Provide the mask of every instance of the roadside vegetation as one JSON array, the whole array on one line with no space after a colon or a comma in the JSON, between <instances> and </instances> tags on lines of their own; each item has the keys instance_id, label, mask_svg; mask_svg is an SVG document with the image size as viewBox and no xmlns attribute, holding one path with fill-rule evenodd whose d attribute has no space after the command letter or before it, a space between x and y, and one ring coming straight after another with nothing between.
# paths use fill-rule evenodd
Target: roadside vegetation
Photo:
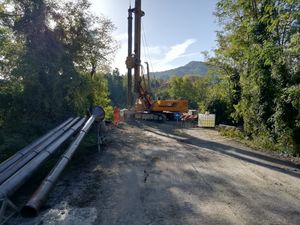
<instances>
[{"instance_id":1,"label":"roadside vegetation","mask_svg":"<svg viewBox=\"0 0 300 225\"><path fill-rule=\"evenodd\" d=\"M278 149L295 154L300 154L300 47L300 4L299 0L283 1L262 1L258 0L242 1L220 0L217 5L216 15L223 27L222 31L218 33L218 40L219 46L215 52L216 57L209 60L220 68L220 74L229 78L232 95L231 102L233 109L230 115L236 123L242 126L244 135L255 142L269 148Z\"/></svg>"},{"instance_id":2,"label":"roadside vegetation","mask_svg":"<svg viewBox=\"0 0 300 225\"><path fill-rule=\"evenodd\" d=\"M116 69L111 72L109 66L118 46L112 36L114 26L109 19L95 16L90 12L88 0L68 1L28 0L3 0L0 5L0 161L69 116L84 115L91 105L99 105L105 108L107 117L111 117L113 107L126 108L127 78ZM217 46L213 57L208 57L206 64L213 69L205 76L186 75L182 77L172 77L167 80L152 77L151 90L155 99L188 99L190 109L197 109L203 113L207 111L216 114L216 122L239 127L235 130L225 130L224 134L246 140L256 146L296 155L300 153L300 6L299 0L280 1L246 0L218 0L215 14L222 28L217 35Z\"/></svg>"},{"instance_id":3,"label":"roadside vegetation","mask_svg":"<svg viewBox=\"0 0 300 225\"><path fill-rule=\"evenodd\" d=\"M218 46L215 51L215 56L208 59L207 63L215 68L212 73L203 77L197 77L189 76L172 78L158 89L157 94L163 98L185 98L189 100L191 108L198 108L200 112L208 111L216 114L217 123L222 123L243 128L235 131L225 132L225 133L250 140L254 146L286 152L296 155L300 153L300 17L300 4L298 0L282 1L268 1L256 0L244 1L220 0L217 5L215 14L222 26L222 30L218 32L217 38Z\"/></svg>"},{"instance_id":4,"label":"roadside vegetation","mask_svg":"<svg viewBox=\"0 0 300 225\"><path fill-rule=\"evenodd\" d=\"M117 45L112 36L114 26L109 19L95 16L89 10L90 5L87 0L71 1L59 1L37 0L32 1L22 0L5 0L0 3L0 124L0 160L5 158L57 124L67 117L79 115L84 116L91 105L99 105L105 108L108 116L112 114L112 108L109 97L108 82L106 76L109 64L113 58Z\"/></svg>"}]
</instances>

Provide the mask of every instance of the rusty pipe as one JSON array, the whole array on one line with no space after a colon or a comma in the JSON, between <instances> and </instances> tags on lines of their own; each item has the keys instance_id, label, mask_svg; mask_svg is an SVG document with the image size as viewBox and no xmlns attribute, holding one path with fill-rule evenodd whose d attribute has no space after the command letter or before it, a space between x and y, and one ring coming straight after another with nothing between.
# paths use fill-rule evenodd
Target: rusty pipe
<instances>
[{"instance_id":1,"label":"rusty pipe","mask_svg":"<svg viewBox=\"0 0 300 225\"><path fill-rule=\"evenodd\" d=\"M97 112L94 111L93 114L85 124L76 138L71 144L59 161L35 192L31 198L27 203L21 210L22 215L26 217L33 217L37 215L42 205L46 199L48 194L71 159L78 147L80 143L97 117L99 121L104 119L104 111L102 108L98 107L99 108Z\"/></svg>"},{"instance_id":2,"label":"rusty pipe","mask_svg":"<svg viewBox=\"0 0 300 225\"><path fill-rule=\"evenodd\" d=\"M66 141L69 137L75 133L84 122L87 118L83 118L74 125L54 142L50 145L36 157L34 158L28 163L20 170L18 170L15 174L8 178L5 182L0 185L0 199L6 198L13 194L20 186L28 180L31 176L43 163L46 160Z\"/></svg>"},{"instance_id":3,"label":"rusty pipe","mask_svg":"<svg viewBox=\"0 0 300 225\"><path fill-rule=\"evenodd\" d=\"M146 66L147 76L147 88L146 88L149 94L150 92L151 94L151 87L150 78L150 74L149 63L147 62L145 62Z\"/></svg>"},{"instance_id":4,"label":"rusty pipe","mask_svg":"<svg viewBox=\"0 0 300 225\"><path fill-rule=\"evenodd\" d=\"M47 139L43 142L34 148L21 158L20 158L8 167L7 168L6 170L1 173L0 174L0 184L1 184L10 177L14 174L25 165L29 162L41 152L49 145L53 142L66 131L77 121L81 118L78 117L74 119L70 122L70 123L66 125Z\"/></svg>"},{"instance_id":5,"label":"rusty pipe","mask_svg":"<svg viewBox=\"0 0 300 225\"><path fill-rule=\"evenodd\" d=\"M4 161L0 164L0 173L1 173L21 158L26 154L36 147L56 132L62 128L72 120L74 118L70 118L64 122L44 135L33 142L27 146L20 150L9 158Z\"/></svg>"},{"instance_id":6,"label":"rusty pipe","mask_svg":"<svg viewBox=\"0 0 300 225\"><path fill-rule=\"evenodd\" d=\"M134 51L135 57L134 76L134 91L138 94L140 93L140 89L141 81L140 75L141 55L141 21L142 15L143 17L145 13L142 10L141 4L141 0L135 0L135 7L134 11L135 15L134 26Z\"/></svg>"},{"instance_id":7,"label":"rusty pipe","mask_svg":"<svg viewBox=\"0 0 300 225\"><path fill-rule=\"evenodd\" d=\"M133 18L132 15L133 11L130 6L130 8L128 10L128 57L132 57L132 22ZM132 105L132 68L128 68L128 81L127 100L127 105L128 109L130 109Z\"/></svg>"}]
</instances>

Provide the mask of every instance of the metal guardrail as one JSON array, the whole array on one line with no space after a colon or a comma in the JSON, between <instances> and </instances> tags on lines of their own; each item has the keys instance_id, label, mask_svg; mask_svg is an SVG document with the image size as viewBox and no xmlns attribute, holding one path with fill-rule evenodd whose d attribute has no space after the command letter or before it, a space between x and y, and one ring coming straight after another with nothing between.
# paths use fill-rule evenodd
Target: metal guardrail
<instances>
[{"instance_id":1,"label":"metal guardrail","mask_svg":"<svg viewBox=\"0 0 300 225\"><path fill-rule=\"evenodd\" d=\"M82 126L86 120L85 116L82 120L78 117L74 119L71 118L66 121L18 152L7 160L0 164L0 224L6 223L15 213L19 211L18 207L9 199L33 174L49 157L55 153L58 148ZM91 116L87 121L75 140L72 143L61 160L42 184L40 188L42 191L35 195L33 199L40 199L39 202L43 202L52 186L54 185L49 183L50 179L54 182L58 179L60 173L65 167L69 161L87 132L95 120L103 120L105 114L103 109L99 107L95 107ZM38 211L40 204L36 204L36 213ZM41 195L40 193L46 193L45 195ZM40 196L42 198L36 198ZM34 201L29 201L30 203Z\"/></svg>"}]
</instances>

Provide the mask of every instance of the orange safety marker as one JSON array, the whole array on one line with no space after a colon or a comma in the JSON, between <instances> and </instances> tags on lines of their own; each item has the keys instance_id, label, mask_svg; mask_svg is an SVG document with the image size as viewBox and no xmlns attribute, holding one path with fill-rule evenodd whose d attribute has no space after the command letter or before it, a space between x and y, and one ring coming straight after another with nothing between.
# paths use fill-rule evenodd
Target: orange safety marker
<instances>
[{"instance_id":1,"label":"orange safety marker","mask_svg":"<svg viewBox=\"0 0 300 225\"><path fill-rule=\"evenodd\" d=\"M114 110L114 114L113 121L115 125L118 125L120 121L120 109L117 107L115 107Z\"/></svg>"}]
</instances>

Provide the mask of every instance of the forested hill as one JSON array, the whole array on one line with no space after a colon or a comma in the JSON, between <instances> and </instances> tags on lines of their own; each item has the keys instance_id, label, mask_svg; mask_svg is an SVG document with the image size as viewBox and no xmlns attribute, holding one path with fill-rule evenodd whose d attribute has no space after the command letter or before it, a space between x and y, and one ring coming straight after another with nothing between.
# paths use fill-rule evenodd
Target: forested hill
<instances>
[{"instance_id":1,"label":"forested hill","mask_svg":"<svg viewBox=\"0 0 300 225\"><path fill-rule=\"evenodd\" d=\"M151 75L156 77L157 78L167 79L174 75L177 76L181 77L185 75L191 75L202 76L207 74L208 72L209 67L206 63L198 61L192 61L187 64L183 66L169 70L160 72L155 72L151 73Z\"/></svg>"}]
</instances>

